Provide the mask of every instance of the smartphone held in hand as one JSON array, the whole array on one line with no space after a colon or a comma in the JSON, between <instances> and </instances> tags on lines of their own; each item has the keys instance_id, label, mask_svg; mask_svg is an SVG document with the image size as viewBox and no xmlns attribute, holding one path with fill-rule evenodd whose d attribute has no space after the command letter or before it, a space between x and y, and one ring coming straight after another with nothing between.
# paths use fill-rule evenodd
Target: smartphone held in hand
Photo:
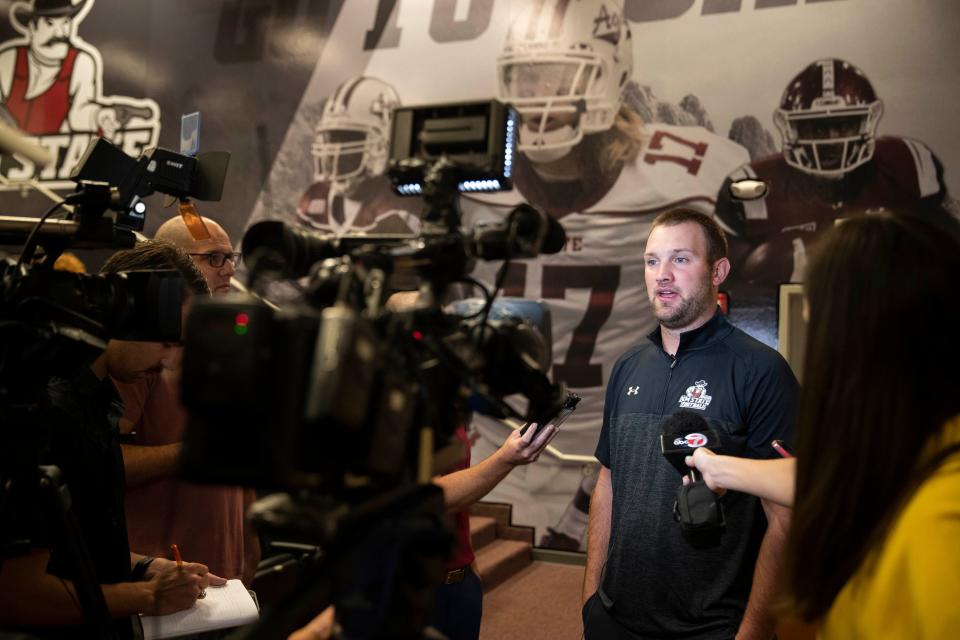
<instances>
[{"instance_id":1,"label":"smartphone held in hand","mask_svg":"<svg viewBox=\"0 0 960 640\"><path fill-rule=\"evenodd\" d=\"M558 429L567 418L573 413L581 399L579 395L572 392L568 392L567 398L557 415L552 419L546 422L546 424L552 424ZM520 433L524 435L532 422L523 426Z\"/></svg>"}]
</instances>

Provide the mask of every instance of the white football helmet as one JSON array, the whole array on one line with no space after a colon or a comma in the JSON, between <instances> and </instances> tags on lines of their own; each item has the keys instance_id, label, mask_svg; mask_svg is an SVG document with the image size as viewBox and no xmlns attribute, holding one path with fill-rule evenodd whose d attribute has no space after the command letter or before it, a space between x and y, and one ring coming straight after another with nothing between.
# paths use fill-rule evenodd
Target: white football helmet
<instances>
[{"instance_id":1,"label":"white football helmet","mask_svg":"<svg viewBox=\"0 0 960 640\"><path fill-rule=\"evenodd\" d=\"M515 107L523 119L517 147L535 162L548 162L565 156L586 134L604 131L612 126L622 101L622 90L632 74L632 43L631 34L619 0L542 0L538 2L528 2L509 28L502 53L498 56L499 98Z\"/></svg>"},{"instance_id":2,"label":"white football helmet","mask_svg":"<svg viewBox=\"0 0 960 640\"><path fill-rule=\"evenodd\" d=\"M327 99L312 147L312 154L315 160L314 181L328 183L334 194L348 193L352 187L366 178L382 174L386 167L393 111L400 103L398 94L392 86L376 78L360 76L346 81Z\"/></svg>"}]
</instances>

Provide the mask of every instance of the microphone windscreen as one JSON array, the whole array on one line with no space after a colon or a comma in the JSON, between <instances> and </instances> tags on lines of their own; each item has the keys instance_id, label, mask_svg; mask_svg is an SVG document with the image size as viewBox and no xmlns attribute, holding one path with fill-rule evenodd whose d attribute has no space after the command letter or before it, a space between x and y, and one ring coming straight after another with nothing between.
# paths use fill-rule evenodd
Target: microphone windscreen
<instances>
[{"instance_id":1,"label":"microphone windscreen","mask_svg":"<svg viewBox=\"0 0 960 640\"><path fill-rule=\"evenodd\" d=\"M685 474L688 470L683 459L697 448L705 447L715 451L719 450L721 445L719 435L716 430L711 427L702 416L691 411L681 410L668 417L663 423L660 437L662 453L681 474Z\"/></svg>"},{"instance_id":2,"label":"microphone windscreen","mask_svg":"<svg viewBox=\"0 0 960 640\"><path fill-rule=\"evenodd\" d=\"M669 416L663 423L661 432L665 434L675 434L681 432L690 432L703 431L710 428L708 424L702 416L692 411L686 410L680 410Z\"/></svg>"},{"instance_id":3,"label":"microphone windscreen","mask_svg":"<svg viewBox=\"0 0 960 640\"><path fill-rule=\"evenodd\" d=\"M520 204L512 213L517 219L517 230L522 237L542 238L539 248L539 254L553 254L562 251L566 243L566 233L561 223L549 215L527 204Z\"/></svg>"},{"instance_id":4,"label":"microphone windscreen","mask_svg":"<svg viewBox=\"0 0 960 640\"><path fill-rule=\"evenodd\" d=\"M545 222L547 226L545 235L540 250L540 254L554 254L562 251L566 244L566 235L565 230L561 223L549 215L544 214Z\"/></svg>"}]
</instances>

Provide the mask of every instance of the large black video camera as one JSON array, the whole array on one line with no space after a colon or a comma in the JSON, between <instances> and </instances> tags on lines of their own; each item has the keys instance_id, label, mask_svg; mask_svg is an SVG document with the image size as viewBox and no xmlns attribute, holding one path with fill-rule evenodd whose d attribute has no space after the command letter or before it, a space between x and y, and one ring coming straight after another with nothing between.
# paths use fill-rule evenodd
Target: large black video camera
<instances>
[{"instance_id":1,"label":"large black video camera","mask_svg":"<svg viewBox=\"0 0 960 640\"><path fill-rule=\"evenodd\" d=\"M0 261L0 402L19 403L26 388L39 389L52 373L62 373L90 360L104 347L108 338L168 341L180 339L180 278L174 274L162 272L100 276L55 271L53 265L65 249L129 248L136 244L135 231L143 229L146 207L142 199L156 192L183 198L220 199L230 154L216 151L197 159L157 147L136 160L103 138L93 139L71 174L78 188L40 217L0 216L0 245L21 245L19 258ZM54 219L50 216L59 208L73 207L65 219Z\"/></svg>"},{"instance_id":2,"label":"large black video camera","mask_svg":"<svg viewBox=\"0 0 960 640\"><path fill-rule=\"evenodd\" d=\"M145 206L141 199L155 192L177 197L220 199L230 154L216 151L198 159L158 148L135 160L101 137L92 141L71 175L78 189L38 218L0 216L0 244L22 245L19 257L0 260L0 389L2 402L17 402L17 395L8 387L26 388L91 359L109 339L177 341L180 335L181 280L174 272L159 271L101 276L54 271L55 260L67 249L130 248L136 243L135 231L143 228ZM64 204L74 207L66 219L47 219Z\"/></svg>"},{"instance_id":3,"label":"large black video camera","mask_svg":"<svg viewBox=\"0 0 960 640\"><path fill-rule=\"evenodd\" d=\"M457 203L458 191L508 188L517 115L499 102L487 102L400 109L395 115L390 174L398 191L425 194L424 231L418 236L363 234L339 237L298 230L276 221L257 223L244 235L243 250L251 290L276 279L307 278L302 304L279 311L254 298L240 295L197 303L191 313L185 356L182 396L191 416L182 459L184 475L195 480L278 488L310 488L351 504L397 486L427 481L461 457L459 446L448 447L457 428L469 422L470 411L543 422L555 415L566 397L565 389L547 379L550 345L535 324L515 315L491 320L492 297L472 315L446 313L442 305L453 283L466 281L476 260L524 258L561 249L564 243L562 226L529 206L520 206L501 224L462 231ZM413 309L386 311L389 276L398 274L420 280L419 301ZM523 412L503 400L516 393L526 398Z\"/></svg>"},{"instance_id":4,"label":"large black video camera","mask_svg":"<svg viewBox=\"0 0 960 640\"><path fill-rule=\"evenodd\" d=\"M551 349L547 308L529 301L495 307L495 295L468 276L479 258L509 261L560 250L566 243L562 226L529 206L519 206L500 223L470 230L460 229L459 192L509 189L517 123L515 112L496 101L399 109L393 117L390 175L397 193L424 196L421 235L324 235L296 229L275 221L257 223L244 235L243 250L249 289L260 294L278 281L297 280L303 301L278 310L257 297L238 294L195 303L187 328L182 397L190 417L181 457L181 475L191 480L279 489L290 492L267 497L252 507L254 524L265 537L319 546L326 564L290 592L296 600L268 610L248 637L284 637L304 621L296 615L330 603L330 587L345 637L420 638L434 585L439 583L451 537L445 526L443 494L430 480L462 463L464 451L455 433L468 423L471 411L543 422L555 416L566 398L566 390L547 379ZM476 305L460 304L455 313L444 308L458 282L478 287L486 296ZM390 300L392 282L416 283L416 302L397 308Z\"/></svg>"},{"instance_id":5,"label":"large black video camera","mask_svg":"<svg viewBox=\"0 0 960 640\"><path fill-rule=\"evenodd\" d=\"M83 610L91 637L117 637L84 537L90 533L82 531L72 511L71 500L57 467L41 465L51 444L51 425L44 418L49 401L48 385L54 376L69 377L90 364L103 350L110 339L175 342L180 340L183 283L178 271L151 271L90 275L55 270L54 263L66 248L129 248L137 242L134 231L142 229L146 205L139 199L156 191L178 197L219 196L226 164L225 154L217 154L217 171L199 170L197 160L159 149L136 161L102 138L93 142L73 173L78 189L38 218L0 216L0 244L22 244L18 257L0 257L0 438L0 567L5 556L21 554L55 540L64 548L72 567L78 606ZM67 219L49 219L61 207L69 213Z\"/></svg>"}]
</instances>

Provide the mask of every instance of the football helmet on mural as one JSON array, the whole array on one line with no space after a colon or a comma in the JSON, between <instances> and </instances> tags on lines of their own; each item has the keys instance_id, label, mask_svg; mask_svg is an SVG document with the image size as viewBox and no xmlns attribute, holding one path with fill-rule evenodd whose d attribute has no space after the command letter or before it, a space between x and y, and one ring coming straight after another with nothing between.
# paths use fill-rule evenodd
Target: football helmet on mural
<instances>
[{"instance_id":1,"label":"football helmet on mural","mask_svg":"<svg viewBox=\"0 0 960 640\"><path fill-rule=\"evenodd\" d=\"M783 152L786 163L808 173L823 177L837 178L869 161L874 153L877 124L883 112L882 102L876 95L871 84L861 70L844 60L831 58L815 61L791 80L784 93L779 107L774 111L774 121L783 136Z\"/></svg>"},{"instance_id":2,"label":"football helmet on mural","mask_svg":"<svg viewBox=\"0 0 960 640\"><path fill-rule=\"evenodd\" d=\"M518 149L535 162L548 162L562 157L587 134L604 131L612 126L621 104L622 90L632 73L632 45L629 27L623 15L622 2L611 0L547 0L527 3L508 31L503 50L498 57L498 98L515 106L525 122L520 131Z\"/></svg>"},{"instance_id":3,"label":"football helmet on mural","mask_svg":"<svg viewBox=\"0 0 960 640\"><path fill-rule=\"evenodd\" d=\"M399 105L399 96L392 86L379 79L361 76L350 79L339 86L326 102L312 148L312 153L315 160L315 181L329 184L333 193L345 193L362 180L385 172L393 110Z\"/></svg>"}]
</instances>

